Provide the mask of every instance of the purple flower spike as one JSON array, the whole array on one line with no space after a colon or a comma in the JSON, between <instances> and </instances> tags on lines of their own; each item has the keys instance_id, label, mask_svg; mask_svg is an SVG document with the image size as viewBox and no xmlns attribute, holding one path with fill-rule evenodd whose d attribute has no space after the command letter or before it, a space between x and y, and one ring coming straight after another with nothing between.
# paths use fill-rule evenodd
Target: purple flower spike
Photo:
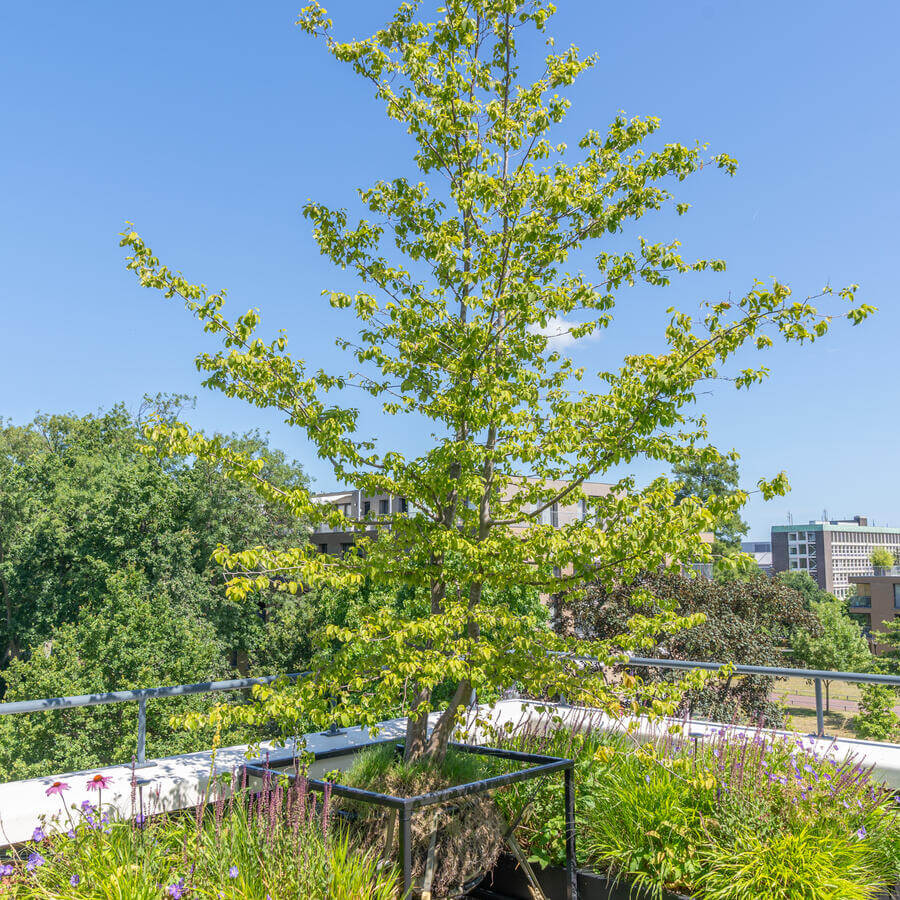
<instances>
[{"instance_id":1,"label":"purple flower spike","mask_svg":"<svg viewBox=\"0 0 900 900\"><path fill-rule=\"evenodd\" d=\"M184 878L182 878L177 882L170 884L167 888L167 894L176 900L180 900L184 894Z\"/></svg>"},{"instance_id":2,"label":"purple flower spike","mask_svg":"<svg viewBox=\"0 0 900 900\"><path fill-rule=\"evenodd\" d=\"M862 840L866 838L867 832L866 828L863 826L856 832L858 839Z\"/></svg>"}]
</instances>

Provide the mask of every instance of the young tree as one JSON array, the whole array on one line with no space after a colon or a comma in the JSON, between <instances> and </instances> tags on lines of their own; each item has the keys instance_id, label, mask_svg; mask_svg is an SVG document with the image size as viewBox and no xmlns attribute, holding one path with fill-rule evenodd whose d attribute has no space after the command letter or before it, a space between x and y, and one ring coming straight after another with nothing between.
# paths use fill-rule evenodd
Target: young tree
<instances>
[{"instance_id":1,"label":"young tree","mask_svg":"<svg viewBox=\"0 0 900 900\"><path fill-rule=\"evenodd\" d=\"M874 660L859 625L848 616L845 602L831 596L824 600L813 602L812 608L822 628L818 634L802 630L795 632L791 649L798 661L806 668L835 671L868 671ZM830 679L823 679L826 691L826 711L830 711Z\"/></svg>"},{"instance_id":2,"label":"young tree","mask_svg":"<svg viewBox=\"0 0 900 900\"><path fill-rule=\"evenodd\" d=\"M290 733L302 710L325 724L332 718L369 724L398 709L409 714L406 755L440 759L471 695L516 683L534 694L558 694L615 711L622 708L598 671L586 671L566 654L587 652L608 661L633 646L640 633L591 644L553 634L530 617L482 603L486 591L529 585L545 590L577 590L587 581L631 579L641 571L709 557L699 534L736 508L734 496L676 502L676 486L663 476L642 487L623 471L645 459L666 467L725 459L708 441L704 419L695 412L699 384L716 377L739 351L748 365L733 375L736 388L747 388L767 376L765 367L749 363L747 350L765 350L778 335L794 345L822 337L832 321L807 299L792 301L787 285L757 283L740 299L708 303L698 317L673 311L660 331L666 349L631 354L590 381L547 337L560 329L575 339L611 328L619 293L636 283L663 287L677 274L725 269L722 260L683 259L676 241L602 244L645 215L667 207L687 211L672 193L676 184L707 166L734 173L732 158L676 143L643 147L659 127L658 119L617 117L605 132L590 130L569 150L553 133L569 109L563 92L596 62L573 48L544 54L532 79L521 68L520 47L532 28L542 33L554 8L542 0L449 0L434 21L419 21L417 5L404 4L387 26L364 40L338 41L324 9L314 2L300 14L299 26L355 71L412 139L418 178L382 180L358 194L370 217L352 221L347 211L311 201L304 208L323 255L358 277L358 291L324 291L331 306L355 313L360 334L337 340L353 362L337 374L308 370L303 360L288 354L286 336L258 337L259 311L226 318L224 298L163 265L130 225L121 238L140 283L180 299L224 347L196 359L208 386L281 414L306 435L340 481L368 493L407 497L410 511L377 517L378 540L357 539L356 551L335 559L304 545L281 553L258 547L218 550L235 597L275 584L285 590L398 579L428 598L424 615L382 608L354 627L331 629L342 648L307 681L258 693L259 703L234 714L275 718ZM220 461L231 474L302 517L352 531L358 523L312 501L305 488L277 490L260 474L255 458L181 426L159 425L148 433L161 452L182 452ZM334 398L349 388L379 400L384 414L413 420L385 430L394 436L412 428L434 436L429 448L414 458L361 432L355 403ZM542 523L542 513L554 505L584 503L585 517L558 530ZM450 680L454 688L430 735L425 721L436 688ZM853 287L840 292L850 321L860 322L873 308L855 303ZM614 490L606 497L588 496L581 488L591 478L613 478ZM578 271L569 261L590 246L597 272ZM784 474L759 484L766 497L786 490ZM684 625L670 609L648 628Z\"/></svg>"},{"instance_id":3,"label":"young tree","mask_svg":"<svg viewBox=\"0 0 900 900\"><path fill-rule=\"evenodd\" d=\"M676 495L679 502L690 497L695 497L704 503L714 496L733 495L743 504L746 500L746 493L740 490L737 454L732 452L720 460L706 462L696 459L677 464L673 468L673 476L677 482ZM749 526L741 517L737 509L726 514L715 523L713 550L714 562L740 550L741 539L747 532Z\"/></svg>"},{"instance_id":4,"label":"young tree","mask_svg":"<svg viewBox=\"0 0 900 900\"><path fill-rule=\"evenodd\" d=\"M888 568L894 566L894 554L886 548L882 547L875 547L870 554L870 562L876 569L881 568Z\"/></svg>"}]
</instances>

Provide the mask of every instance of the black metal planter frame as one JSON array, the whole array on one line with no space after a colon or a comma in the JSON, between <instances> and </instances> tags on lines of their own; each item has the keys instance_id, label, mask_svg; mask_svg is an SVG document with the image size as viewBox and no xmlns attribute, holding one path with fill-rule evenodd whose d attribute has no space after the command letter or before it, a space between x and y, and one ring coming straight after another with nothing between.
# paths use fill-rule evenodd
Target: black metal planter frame
<instances>
[{"instance_id":1,"label":"black metal planter frame","mask_svg":"<svg viewBox=\"0 0 900 900\"><path fill-rule=\"evenodd\" d=\"M532 764L527 768L407 798L365 790L319 779L307 779L307 786L314 791L324 792L327 785L332 794L397 810L399 821L399 857L403 881L403 898L409 897L413 888L411 819L414 812L462 797L489 792L498 788L562 771L564 775L564 792L566 863L566 900L577 900L578 894L575 848L574 761L570 759L475 745L451 742L449 746L459 751ZM402 750L403 744L394 738L366 745L338 748L314 754L315 761L354 754L371 747L392 743ZM246 764L241 769L249 776L268 778L280 767ZM297 777L292 771L286 775L291 782Z\"/></svg>"}]
</instances>

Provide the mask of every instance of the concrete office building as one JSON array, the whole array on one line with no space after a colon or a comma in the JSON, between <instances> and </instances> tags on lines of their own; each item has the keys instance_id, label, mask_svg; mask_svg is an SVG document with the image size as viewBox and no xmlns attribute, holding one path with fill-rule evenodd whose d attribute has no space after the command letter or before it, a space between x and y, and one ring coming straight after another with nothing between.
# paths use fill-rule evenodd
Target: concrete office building
<instances>
[{"instance_id":1,"label":"concrete office building","mask_svg":"<svg viewBox=\"0 0 900 900\"><path fill-rule=\"evenodd\" d=\"M807 571L822 589L844 599L850 591L853 577L875 575L870 559L872 550L883 547L900 559L900 529L870 526L865 516L856 516L848 520L812 521L805 525L775 525L771 530L773 572L792 571Z\"/></svg>"},{"instance_id":2,"label":"concrete office building","mask_svg":"<svg viewBox=\"0 0 900 900\"><path fill-rule=\"evenodd\" d=\"M405 498L387 494L370 496L354 489L317 494L312 498L318 502L337 507L344 515L359 522L359 527L351 531L337 531L325 524L314 529L310 538L322 553L341 554L352 546L356 535L363 533L372 536L377 532L379 516L408 512L408 504ZM540 523L559 527L585 519L588 513L588 506L583 500L570 504L554 504L543 511L540 517ZM595 482L587 482L582 485L582 492L588 496L605 496L611 492L611 485ZM547 482L547 487L559 489L565 487L565 482L552 482ZM516 526L514 531L520 530L525 526Z\"/></svg>"}]
</instances>

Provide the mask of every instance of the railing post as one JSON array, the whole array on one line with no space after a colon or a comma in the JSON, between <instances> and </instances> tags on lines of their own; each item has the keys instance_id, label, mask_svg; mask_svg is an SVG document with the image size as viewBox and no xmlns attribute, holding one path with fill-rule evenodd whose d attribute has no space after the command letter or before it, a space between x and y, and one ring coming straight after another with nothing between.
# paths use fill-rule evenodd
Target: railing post
<instances>
[{"instance_id":1,"label":"railing post","mask_svg":"<svg viewBox=\"0 0 900 900\"><path fill-rule=\"evenodd\" d=\"M577 865L575 839L576 835L575 806L573 772L572 768L565 768L564 773L565 836L566 854L566 887L565 892L566 900L578 900L577 871Z\"/></svg>"},{"instance_id":2,"label":"railing post","mask_svg":"<svg viewBox=\"0 0 900 900\"><path fill-rule=\"evenodd\" d=\"M398 848L402 873L402 900L407 900L411 897L413 884L412 877L412 845L411 822L411 811L407 803L399 808Z\"/></svg>"},{"instance_id":3,"label":"railing post","mask_svg":"<svg viewBox=\"0 0 900 900\"><path fill-rule=\"evenodd\" d=\"M814 681L816 705L816 733L818 737L824 737L825 733L824 724L824 713L822 689L822 678L815 678Z\"/></svg>"},{"instance_id":4,"label":"railing post","mask_svg":"<svg viewBox=\"0 0 900 900\"><path fill-rule=\"evenodd\" d=\"M138 702L138 717L137 748L136 761L138 766L143 766L146 761L146 697L141 697Z\"/></svg>"}]
</instances>

